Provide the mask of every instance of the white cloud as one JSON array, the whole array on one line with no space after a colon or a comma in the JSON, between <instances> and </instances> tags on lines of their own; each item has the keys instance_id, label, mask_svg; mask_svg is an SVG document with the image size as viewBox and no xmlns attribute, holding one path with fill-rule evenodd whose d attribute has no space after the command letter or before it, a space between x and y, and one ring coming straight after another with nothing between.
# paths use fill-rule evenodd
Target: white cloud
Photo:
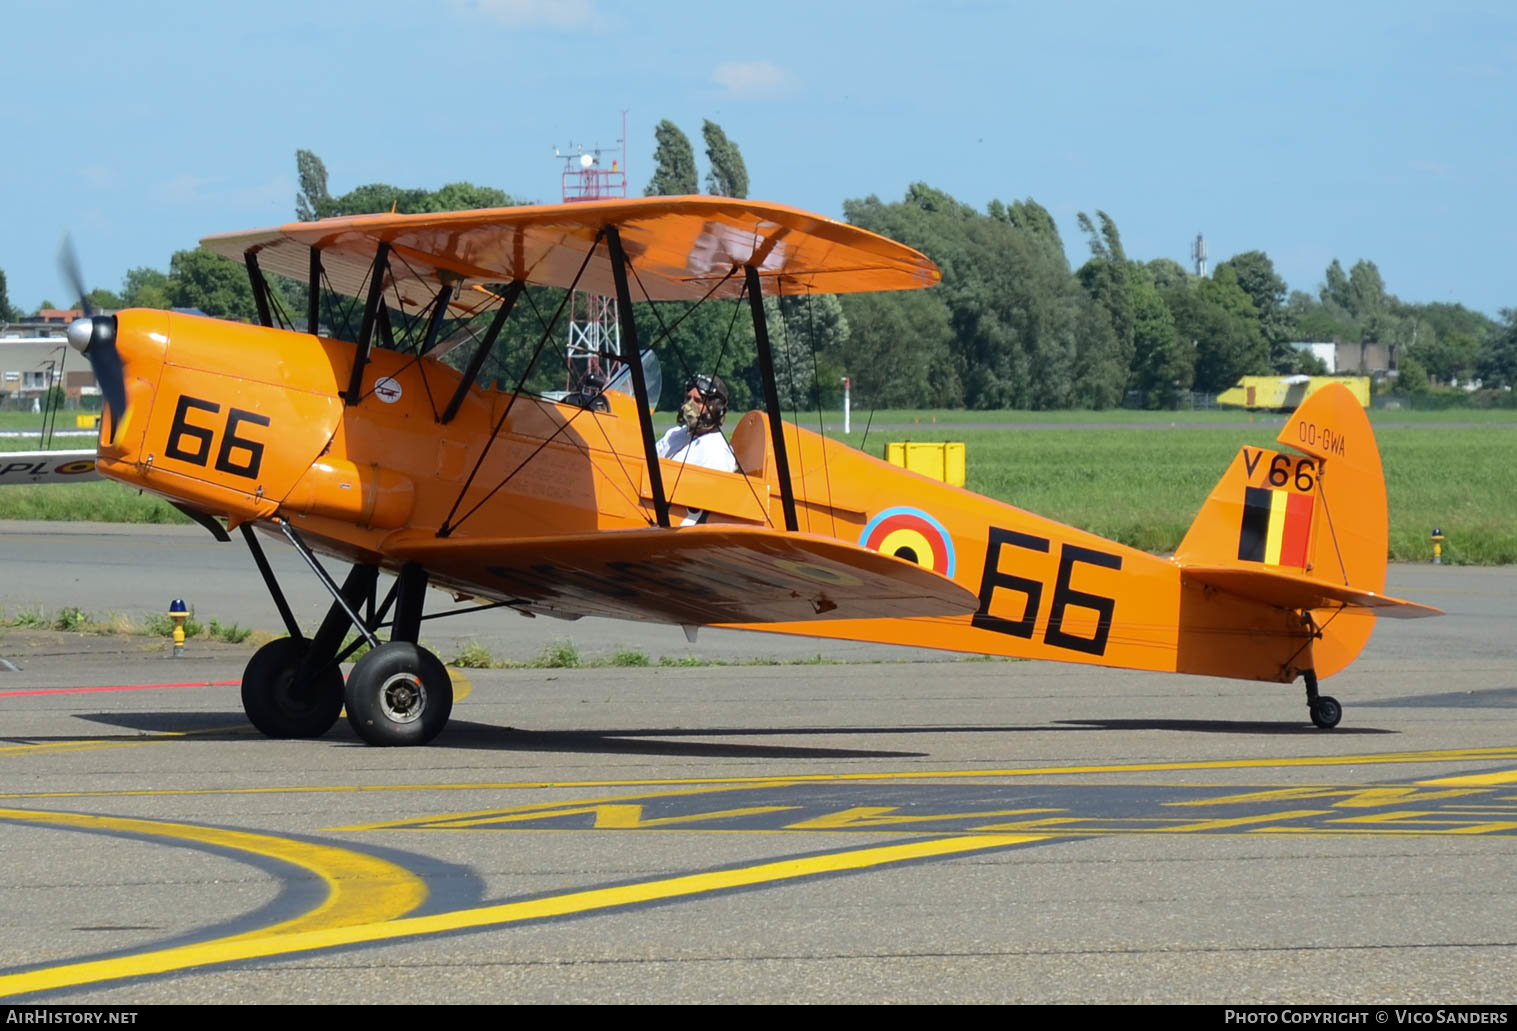
<instances>
[{"instance_id":1,"label":"white cloud","mask_svg":"<svg viewBox=\"0 0 1517 1031\"><path fill-rule=\"evenodd\" d=\"M787 71L766 60L746 62L726 62L718 66L712 73L712 80L732 95L742 97L773 96L791 91L794 85L793 76Z\"/></svg>"},{"instance_id":2,"label":"white cloud","mask_svg":"<svg viewBox=\"0 0 1517 1031\"><path fill-rule=\"evenodd\" d=\"M272 204L293 207L296 187L287 176L275 176L263 184L232 186L227 179L202 177L186 173L155 184L153 194L161 201L169 204L200 207L212 207L227 211L266 208Z\"/></svg>"},{"instance_id":3,"label":"white cloud","mask_svg":"<svg viewBox=\"0 0 1517 1031\"><path fill-rule=\"evenodd\" d=\"M117 182L117 175L114 167L100 164L92 164L81 167L80 175L87 187L94 190L105 190L113 188Z\"/></svg>"},{"instance_id":4,"label":"white cloud","mask_svg":"<svg viewBox=\"0 0 1517 1031\"><path fill-rule=\"evenodd\" d=\"M597 27L603 20L594 0L455 0L455 5L466 12L478 14L508 27L523 28L578 29Z\"/></svg>"},{"instance_id":5,"label":"white cloud","mask_svg":"<svg viewBox=\"0 0 1517 1031\"><path fill-rule=\"evenodd\" d=\"M1454 172L1454 166L1445 162L1426 160L1414 160L1409 162L1409 166L1412 170L1443 178L1451 177Z\"/></svg>"},{"instance_id":6,"label":"white cloud","mask_svg":"<svg viewBox=\"0 0 1517 1031\"><path fill-rule=\"evenodd\" d=\"M161 200L176 203L198 203L207 197L203 192L204 188L212 183L211 179L183 173L168 180L161 181L154 186L153 192Z\"/></svg>"},{"instance_id":7,"label":"white cloud","mask_svg":"<svg viewBox=\"0 0 1517 1031\"><path fill-rule=\"evenodd\" d=\"M1488 63L1481 64L1464 64L1455 66L1453 70L1457 75L1478 80L1495 80L1503 77L1503 72L1498 66Z\"/></svg>"}]
</instances>

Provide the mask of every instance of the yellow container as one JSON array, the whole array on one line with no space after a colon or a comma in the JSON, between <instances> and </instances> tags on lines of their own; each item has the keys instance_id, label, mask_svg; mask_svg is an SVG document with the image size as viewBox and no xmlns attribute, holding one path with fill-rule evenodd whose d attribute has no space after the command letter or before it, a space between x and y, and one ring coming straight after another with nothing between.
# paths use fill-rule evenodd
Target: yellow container
<instances>
[{"instance_id":1,"label":"yellow container","mask_svg":"<svg viewBox=\"0 0 1517 1031\"><path fill-rule=\"evenodd\" d=\"M963 487L965 482L966 452L964 442L891 442L886 445L885 459L891 464L954 486Z\"/></svg>"},{"instance_id":2,"label":"yellow container","mask_svg":"<svg viewBox=\"0 0 1517 1031\"><path fill-rule=\"evenodd\" d=\"M76 414L76 428L83 429L94 429L98 428L100 417L98 414Z\"/></svg>"}]
</instances>

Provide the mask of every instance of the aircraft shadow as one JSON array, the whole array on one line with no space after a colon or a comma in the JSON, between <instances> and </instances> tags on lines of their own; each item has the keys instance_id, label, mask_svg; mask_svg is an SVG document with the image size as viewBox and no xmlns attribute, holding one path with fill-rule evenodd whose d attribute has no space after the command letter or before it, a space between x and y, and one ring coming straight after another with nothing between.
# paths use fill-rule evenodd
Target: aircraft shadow
<instances>
[{"instance_id":1,"label":"aircraft shadow","mask_svg":"<svg viewBox=\"0 0 1517 1031\"><path fill-rule=\"evenodd\" d=\"M1476 690L1446 692L1407 696L1397 698L1356 702L1356 706L1394 708L1517 708L1517 686Z\"/></svg>"},{"instance_id":2,"label":"aircraft shadow","mask_svg":"<svg viewBox=\"0 0 1517 1031\"><path fill-rule=\"evenodd\" d=\"M538 731L455 720L429 747L481 750L682 757L795 759L930 758L927 751L756 744L717 740L687 740L756 737L947 735L1146 730L1286 736L1324 734L1310 723L1171 719L1077 719L1030 725L829 726L802 727L623 727ZM112 713L78 714L78 718L146 734L183 734L191 740L236 740L259 736L240 711L203 713ZM333 742L358 745L358 739L342 719L325 737ZM1378 728L1340 727L1330 732L1339 735L1378 735L1397 732ZM27 737L27 742L74 741L77 736Z\"/></svg>"},{"instance_id":3,"label":"aircraft shadow","mask_svg":"<svg viewBox=\"0 0 1517 1031\"><path fill-rule=\"evenodd\" d=\"M1083 729L1121 731L1148 730L1167 730L1194 733L1214 733L1272 735L1371 735L1394 734L1398 731L1369 727L1338 727L1326 732L1304 720L1297 722L1164 719L1083 719L1056 721L1066 725L1063 729Z\"/></svg>"},{"instance_id":4,"label":"aircraft shadow","mask_svg":"<svg viewBox=\"0 0 1517 1031\"><path fill-rule=\"evenodd\" d=\"M913 751L808 747L672 740L666 739L697 736L711 738L745 735L777 736L807 733L847 734L877 731L827 729L805 730L777 729L764 730L715 728L686 728L534 731L455 721L432 743L432 747L469 749L726 758L787 758L810 759L852 758L924 758L931 753Z\"/></svg>"}]
</instances>

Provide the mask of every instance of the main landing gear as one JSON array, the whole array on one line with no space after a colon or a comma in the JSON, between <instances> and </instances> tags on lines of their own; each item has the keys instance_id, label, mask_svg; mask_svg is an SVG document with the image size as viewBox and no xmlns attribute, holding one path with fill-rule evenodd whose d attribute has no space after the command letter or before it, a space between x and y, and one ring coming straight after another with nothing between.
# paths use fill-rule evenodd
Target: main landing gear
<instances>
[{"instance_id":1,"label":"main landing gear","mask_svg":"<svg viewBox=\"0 0 1517 1031\"><path fill-rule=\"evenodd\" d=\"M1334 697L1318 694L1318 680L1313 670L1305 670L1303 673L1310 716L1313 723L1319 728L1330 729L1337 726L1342 716L1342 706Z\"/></svg>"},{"instance_id":2,"label":"main landing gear","mask_svg":"<svg viewBox=\"0 0 1517 1031\"><path fill-rule=\"evenodd\" d=\"M340 588L331 578L287 522L281 528L333 596L333 603L313 638L303 637L250 526L241 529L290 635L256 651L244 672L241 701L250 720L264 735L279 738L317 738L329 730L345 707L349 724L362 739L373 745L417 745L427 743L445 727L452 709L452 682L440 659L417 644L427 583L427 572L415 563L404 566L390 592L376 612L377 565L355 564ZM357 661L345 684L338 665L367 642L370 650ZM373 632L382 627L392 605L396 608L389 642L380 642ZM358 631L359 639L343 647L350 628Z\"/></svg>"}]
</instances>

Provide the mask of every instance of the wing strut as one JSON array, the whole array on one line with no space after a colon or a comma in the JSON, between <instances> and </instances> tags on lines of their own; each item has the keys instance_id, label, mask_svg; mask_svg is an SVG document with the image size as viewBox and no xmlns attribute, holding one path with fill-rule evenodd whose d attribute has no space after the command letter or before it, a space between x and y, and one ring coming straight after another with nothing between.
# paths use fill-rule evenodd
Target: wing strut
<instances>
[{"instance_id":1,"label":"wing strut","mask_svg":"<svg viewBox=\"0 0 1517 1031\"><path fill-rule=\"evenodd\" d=\"M658 526L670 528L669 503L665 494L656 446L646 382L644 376L626 268L628 263L616 225L607 225L601 230L607 241L617 296L619 320L621 324L622 360L629 370L633 384L645 453L645 458ZM793 508L788 510L793 528L794 517Z\"/></svg>"},{"instance_id":2,"label":"wing strut","mask_svg":"<svg viewBox=\"0 0 1517 1031\"><path fill-rule=\"evenodd\" d=\"M323 271L320 250L315 246L310 246L309 254L307 332L314 336L319 334L320 284Z\"/></svg>"},{"instance_id":3,"label":"wing strut","mask_svg":"<svg viewBox=\"0 0 1517 1031\"><path fill-rule=\"evenodd\" d=\"M525 285L524 280L517 280L508 284L501 295L502 301L483 341L479 343L462 374L460 382L439 420L440 424L447 424L454 418L493 348Z\"/></svg>"},{"instance_id":4,"label":"wing strut","mask_svg":"<svg viewBox=\"0 0 1517 1031\"><path fill-rule=\"evenodd\" d=\"M375 260L371 270L369 288L361 325L354 362L345 401L348 406L356 405L361 398L362 377L371 348L373 335L382 299L385 273L388 269L389 246L388 242L379 242Z\"/></svg>"},{"instance_id":5,"label":"wing strut","mask_svg":"<svg viewBox=\"0 0 1517 1031\"><path fill-rule=\"evenodd\" d=\"M442 287L435 300L427 328L426 335L418 354L425 355L435 346L441 326L448 312L448 306L455 291L455 284L447 281Z\"/></svg>"},{"instance_id":6,"label":"wing strut","mask_svg":"<svg viewBox=\"0 0 1517 1031\"><path fill-rule=\"evenodd\" d=\"M790 531L798 531L797 512L785 445L783 415L779 402L774 372L774 363L767 330L760 279L756 268L749 264L744 270L752 315L759 369L761 375L776 462L776 476L779 484L786 527Z\"/></svg>"},{"instance_id":7,"label":"wing strut","mask_svg":"<svg viewBox=\"0 0 1517 1031\"><path fill-rule=\"evenodd\" d=\"M269 299L269 286L260 269L255 251L250 249L245 253L244 258L256 306L260 324L265 327L272 327L273 323Z\"/></svg>"}]
</instances>

